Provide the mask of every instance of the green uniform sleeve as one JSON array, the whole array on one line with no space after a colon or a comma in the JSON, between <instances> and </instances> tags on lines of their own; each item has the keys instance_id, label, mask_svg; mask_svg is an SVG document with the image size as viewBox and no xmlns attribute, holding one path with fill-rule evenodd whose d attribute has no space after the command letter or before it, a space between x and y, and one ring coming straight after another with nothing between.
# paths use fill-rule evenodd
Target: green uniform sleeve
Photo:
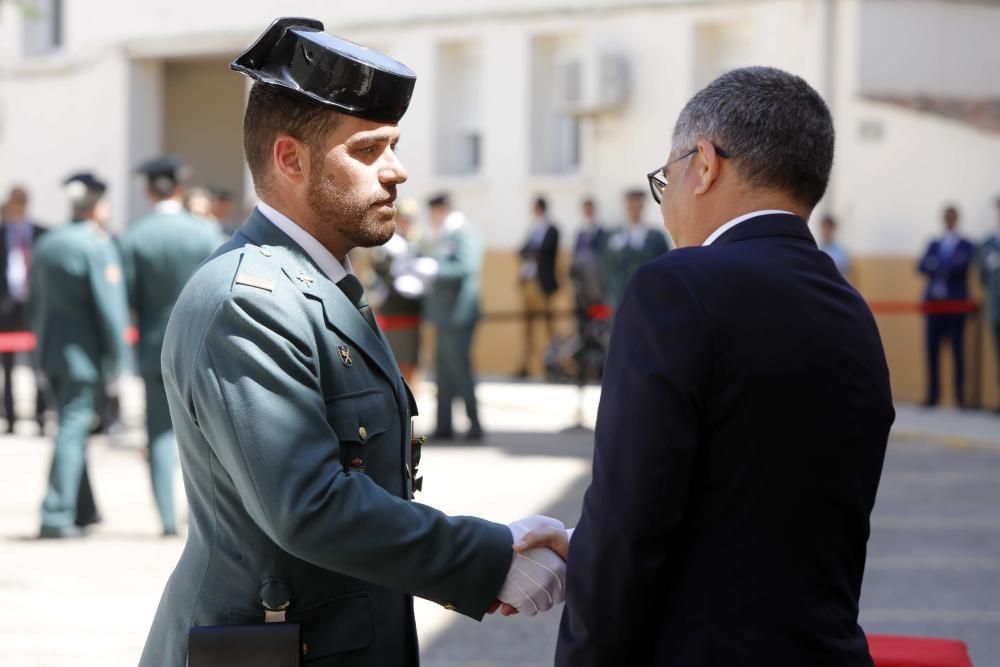
<instances>
[{"instance_id":1,"label":"green uniform sleeve","mask_svg":"<svg viewBox=\"0 0 1000 667\"><path fill-rule=\"evenodd\" d=\"M468 276L479 272L482 260L482 249L478 233L466 225L454 234L452 238L455 245L453 252L438 257L439 268L436 279L440 281L461 280Z\"/></svg>"},{"instance_id":2,"label":"green uniform sleeve","mask_svg":"<svg viewBox=\"0 0 1000 667\"><path fill-rule=\"evenodd\" d=\"M121 266L117 251L111 241L101 243L88 259L89 263L88 271L95 308L100 323L102 338L101 352L102 368L105 374L112 375L122 372L127 364L128 348L124 336L127 323L127 300Z\"/></svg>"},{"instance_id":3,"label":"green uniform sleeve","mask_svg":"<svg viewBox=\"0 0 1000 667\"><path fill-rule=\"evenodd\" d=\"M278 295L242 295L236 291L217 310L195 362L190 404L209 444L232 479L251 518L280 547L295 556L329 570L445 604L470 617L481 618L501 587L512 557L510 531L504 526L471 517L450 517L434 509L393 496L363 474L346 474L340 463L338 437L328 422L327 407L319 381L313 341L303 336L311 330L302 311L280 307Z\"/></svg>"}]
</instances>

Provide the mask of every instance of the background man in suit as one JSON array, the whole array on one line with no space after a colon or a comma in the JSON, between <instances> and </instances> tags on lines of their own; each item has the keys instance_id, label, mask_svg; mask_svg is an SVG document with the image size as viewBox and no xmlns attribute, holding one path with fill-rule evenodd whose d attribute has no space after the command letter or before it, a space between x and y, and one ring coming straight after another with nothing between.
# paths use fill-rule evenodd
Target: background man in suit
<instances>
[{"instance_id":1,"label":"background man in suit","mask_svg":"<svg viewBox=\"0 0 1000 667\"><path fill-rule=\"evenodd\" d=\"M998 382L1000 382L1000 227L984 240L979 249L979 258L980 276L983 287L987 311L993 334L995 344ZM996 201L997 220L1000 224L1000 197ZM996 409L1000 413L1000 403Z\"/></svg>"},{"instance_id":2,"label":"background man in suit","mask_svg":"<svg viewBox=\"0 0 1000 667\"><path fill-rule=\"evenodd\" d=\"M351 248L384 244L394 231L396 189L408 176L396 155L400 120L410 100L416 76L401 63L325 33L317 20L279 18L232 66L254 78L244 119L244 149L260 202L239 232L194 273L177 302L163 343L162 368L191 508L188 542L160 602L140 663L144 667L184 667L190 627L260 622L267 618L299 623L306 661L349 667L408 667L419 662L411 595L420 595L477 620L500 599L530 613L560 601L560 559L547 550L512 558L511 543L539 518L510 527L471 517L452 517L410 499L420 485L410 419L417 410L346 255Z\"/></svg>"},{"instance_id":3,"label":"background man in suit","mask_svg":"<svg viewBox=\"0 0 1000 667\"><path fill-rule=\"evenodd\" d=\"M124 265L129 304L136 317L139 333L137 353L139 372L144 382L145 394L148 458L153 492L165 536L177 535L177 522L174 498L174 475L176 449L160 365L160 356L167 323L174 305L183 287L193 272L221 242L221 232L216 224L195 217L183 208L182 163L174 157L161 157L146 162L137 169L147 180L147 196L153 207L150 213L131 224L118 241Z\"/></svg>"},{"instance_id":4,"label":"background man in suit","mask_svg":"<svg viewBox=\"0 0 1000 667\"><path fill-rule=\"evenodd\" d=\"M29 329L28 310L27 302L30 290L29 279L33 246L45 230L28 218L29 197L26 188L14 186L0 209L0 331L5 332L25 331ZM3 366L3 405L7 424L6 433L13 433L16 419L12 376L16 352L3 350L0 354ZM41 434L44 430L45 399L40 383L36 392L35 415Z\"/></svg>"},{"instance_id":5,"label":"background man in suit","mask_svg":"<svg viewBox=\"0 0 1000 667\"><path fill-rule=\"evenodd\" d=\"M941 238L932 240L918 265L918 271L926 276L928 281L924 296L924 305L928 310L925 316L926 324L926 353L928 373L928 387L925 405L929 406L936 405L939 399L939 358L942 339L947 339L952 349L954 366L955 397L959 406L964 406L964 326L966 315L961 312L946 312L951 308L940 302L968 300L968 270L976 252L972 242L957 233L959 214L955 206L947 206L943 213L944 234ZM942 307L945 312L938 312Z\"/></svg>"},{"instance_id":6,"label":"background man in suit","mask_svg":"<svg viewBox=\"0 0 1000 667\"><path fill-rule=\"evenodd\" d=\"M894 411L880 336L867 305L814 242L805 222L826 189L834 152L834 129L826 103L804 80L779 70L756 67L729 71L694 96L680 113L667 162L648 177L677 250L640 268L628 287L615 323L597 423L593 478L568 553L567 598L556 655L557 666L623 665L744 666L872 666L865 636L856 622L869 524Z\"/></svg>"},{"instance_id":7,"label":"background man in suit","mask_svg":"<svg viewBox=\"0 0 1000 667\"><path fill-rule=\"evenodd\" d=\"M480 442L484 434L479 418L475 389L475 375L472 367L471 348L480 312L479 278L482 262L482 244L478 233L462 212L453 209L446 194L433 196L428 202L433 233L431 258L436 262L432 284L425 299L425 315L434 326L436 335L435 358L438 389L437 402L437 419L433 439L447 440L453 438L452 408L455 398L462 398L471 425L465 439Z\"/></svg>"},{"instance_id":8,"label":"background man in suit","mask_svg":"<svg viewBox=\"0 0 1000 667\"><path fill-rule=\"evenodd\" d=\"M524 322L524 345L521 369L516 373L520 377L528 377L530 361L535 354L534 322L540 314L546 323L547 338L551 340L553 333L551 302L552 295L558 290L558 281L556 275L556 265L559 241L559 229L549 218L547 201L542 197L537 197L532 205L533 219L528 237L519 252L520 262L520 280L525 317Z\"/></svg>"},{"instance_id":9,"label":"background man in suit","mask_svg":"<svg viewBox=\"0 0 1000 667\"><path fill-rule=\"evenodd\" d=\"M124 336L126 321L126 299L119 260L112 241L101 227L109 214L103 198L107 186L91 174L82 172L67 179L66 186L72 205L72 222L48 233L36 245L31 275L31 328L37 340L36 365L44 375L57 409L59 421L47 491L43 502L40 538L64 538L81 536L85 527L99 520L86 468L85 448L96 414L96 401L102 384L115 377L124 366L127 352Z\"/></svg>"},{"instance_id":10,"label":"background man in suit","mask_svg":"<svg viewBox=\"0 0 1000 667\"><path fill-rule=\"evenodd\" d=\"M645 226L643 219L643 212L645 193L640 190L629 190L624 197L624 204L626 215L626 224L611 234L608 240L604 257L609 293L612 305L616 308L620 306L626 287L631 276L642 264L661 255L670 249L669 243L665 235L661 230Z\"/></svg>"}]
</instances>

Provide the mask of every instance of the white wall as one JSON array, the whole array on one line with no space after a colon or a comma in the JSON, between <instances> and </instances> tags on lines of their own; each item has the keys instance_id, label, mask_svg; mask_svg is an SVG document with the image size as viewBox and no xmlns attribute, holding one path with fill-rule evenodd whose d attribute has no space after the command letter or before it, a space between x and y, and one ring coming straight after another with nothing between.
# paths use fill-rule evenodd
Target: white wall
<instances>
[{"instance_id":1,"label":"white wall","mask_svg":"<svg viewBox=\"0 0 1000 667\"><path fill-rule=\"evenodd\" d=\"M930 237L940 234L942 207L953 202L962 214L961 226L965 233L977 239L995 227L994 198L1000 194L1000 136L953 121L880 103L866 102L859 94L864 51L858 43L866 38L862 19L867 15L868 3L857 0L841 0L838 14L834 114L838 136L834 168L834 190L820 206L839 217L841 240L856 253L870 255L915 255L922 251Z\"/></svg>"},{"instance_id":2,"label":"white wall","mask_svg":"<svg viewBox=\"0 0 1000 667\"><path fill-rule=\"evenodd\" d=\"M67 66L43 71L35 74L27 72L0 80L0 115L3 119L0 142L0 188L4 192L13 183L24 184L32 194L32 212L36 217L51 224L64 222L69 216L68 203L62 193L61 181L71 173L85 169L94 171L117 187L127 169L125 155L121 152L123 128L127 126L126 111L129 105L125 95L128 63L120 57L107 56L78 66ZM121 189L112 190L113 215L120 215L124 207L125 195Z\"/></svg>"},{"instance_id":3,"label":"white wall","mask_svg":"<svg viewBox=\"0 0 1000 667\"><path fill-rule=\"evenodd\" d=\"M665 161L676 116L699 83L712 75L705 43L696 37L705 26L738 24L743 46L719 50L714 68L747 64L771 64L802 75L828 97L839 133L832 189L820 209L841 216L844 240L855 252L867 254L913 254L936 229L941 204L955 200L964 211L967 229L976 234L990 226L990 199L997 194L998 137L932 117L865 102L858 95L873 78L869 21L884 28L893 6L930 12L938 3L910 1L811 0L613 2L481 2L472 9L457 0L399 3L376 0L363 4L304 0L291 6L270 0L194 4L190 2L103 0L99 3L67 2L69 53L34 64L0 64L0 189L17 177L36 191L37 213L54 220L66 214L56 182L72 169L91 165L113 180L116 208L134 213L142 208L141 187L127 170L163 147L163 56L216 56L220 78L240 76L224 70L224 58L246 45L275 14L292 13L327 18L329 28L351 39L383 48L419 73L411 108L402 122L401 157L411 177L399 194L422 199L444 189L484 228L487 243L495 248L516 248L528 228L531 197L545 193L567 240L576 229L580 198L595 195L602 220L616 223L622 218L621 194L629 188L646 188L644 174ZM583 50L622 53L629 62L630 96L622 109L581 120L582 164L570 174L532 174L532 39L557 34ZM481 170L471 175L441 174L435 156L440 81L436 54L441 43L476 43L482 82L478 106L483 132ZM962 22L983 7L947 2ZM832 61L827 57L827 11L836 19ZM970 53L964 62L970 68L995 56L996 45L989 54ZM881 139L863 138L861 127L882 127ZM12 30L9 6L0 22L0 37ZM656 225L659 214L649 205L646 220ZM74 124L67 122L66 105L72 105Z\"/></svg>"},{"instance_id":4,"label":"white wall","mask_svg":"<svg viewBox=\"0 0 1000 667\"><path fill-rule=\"evenodd\" d=\"M1000 93L1000 13L998 3L933 0L869 0L861 7L861 28L859 86L862 92L869 93L996 98Z\"/></svg>"}]
</instances>

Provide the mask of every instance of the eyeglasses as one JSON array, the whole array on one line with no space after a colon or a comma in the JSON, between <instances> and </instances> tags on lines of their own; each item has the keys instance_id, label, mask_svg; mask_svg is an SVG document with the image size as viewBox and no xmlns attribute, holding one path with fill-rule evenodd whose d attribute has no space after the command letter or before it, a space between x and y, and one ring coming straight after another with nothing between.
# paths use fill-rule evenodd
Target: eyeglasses
<instances>
[{"instance_id":1,"label":"eyeglasses","mask_svg":"<svg viewBox=\"0 0 1000 667\"><path fill-rule=\"evenodd\" d=\"M658 205L661 201L662 195L664 188L669 184L667 173L670 166L697 153L699 149L697 147L683 155L668 162L664 165L647 174L647 178L652 196L654 200ZM730 153L713 144L716 154L722 158L730 158Z\"/></svg>"}]
</instances>

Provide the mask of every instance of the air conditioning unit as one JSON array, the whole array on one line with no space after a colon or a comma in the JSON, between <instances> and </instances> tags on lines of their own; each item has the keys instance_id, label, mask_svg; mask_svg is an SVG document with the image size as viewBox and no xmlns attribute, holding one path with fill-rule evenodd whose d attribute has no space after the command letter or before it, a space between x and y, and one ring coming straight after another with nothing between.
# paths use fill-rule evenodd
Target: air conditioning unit
<instances>
[{"instance_id":1,"label":"air conditioning unit","mask_svg":"<svg viewBox=\"0 0 1000 667\"><path fill-rule=\"evenodd\" d=\"M556 97L558 107L565 112L575 115L590 115L617 111L623 108L627 101L629 90L629 75L628 62L623 55L614 53L595 53L588 56L580 56L560 61L556 67Z\"/></svg>"}]
</instances>

